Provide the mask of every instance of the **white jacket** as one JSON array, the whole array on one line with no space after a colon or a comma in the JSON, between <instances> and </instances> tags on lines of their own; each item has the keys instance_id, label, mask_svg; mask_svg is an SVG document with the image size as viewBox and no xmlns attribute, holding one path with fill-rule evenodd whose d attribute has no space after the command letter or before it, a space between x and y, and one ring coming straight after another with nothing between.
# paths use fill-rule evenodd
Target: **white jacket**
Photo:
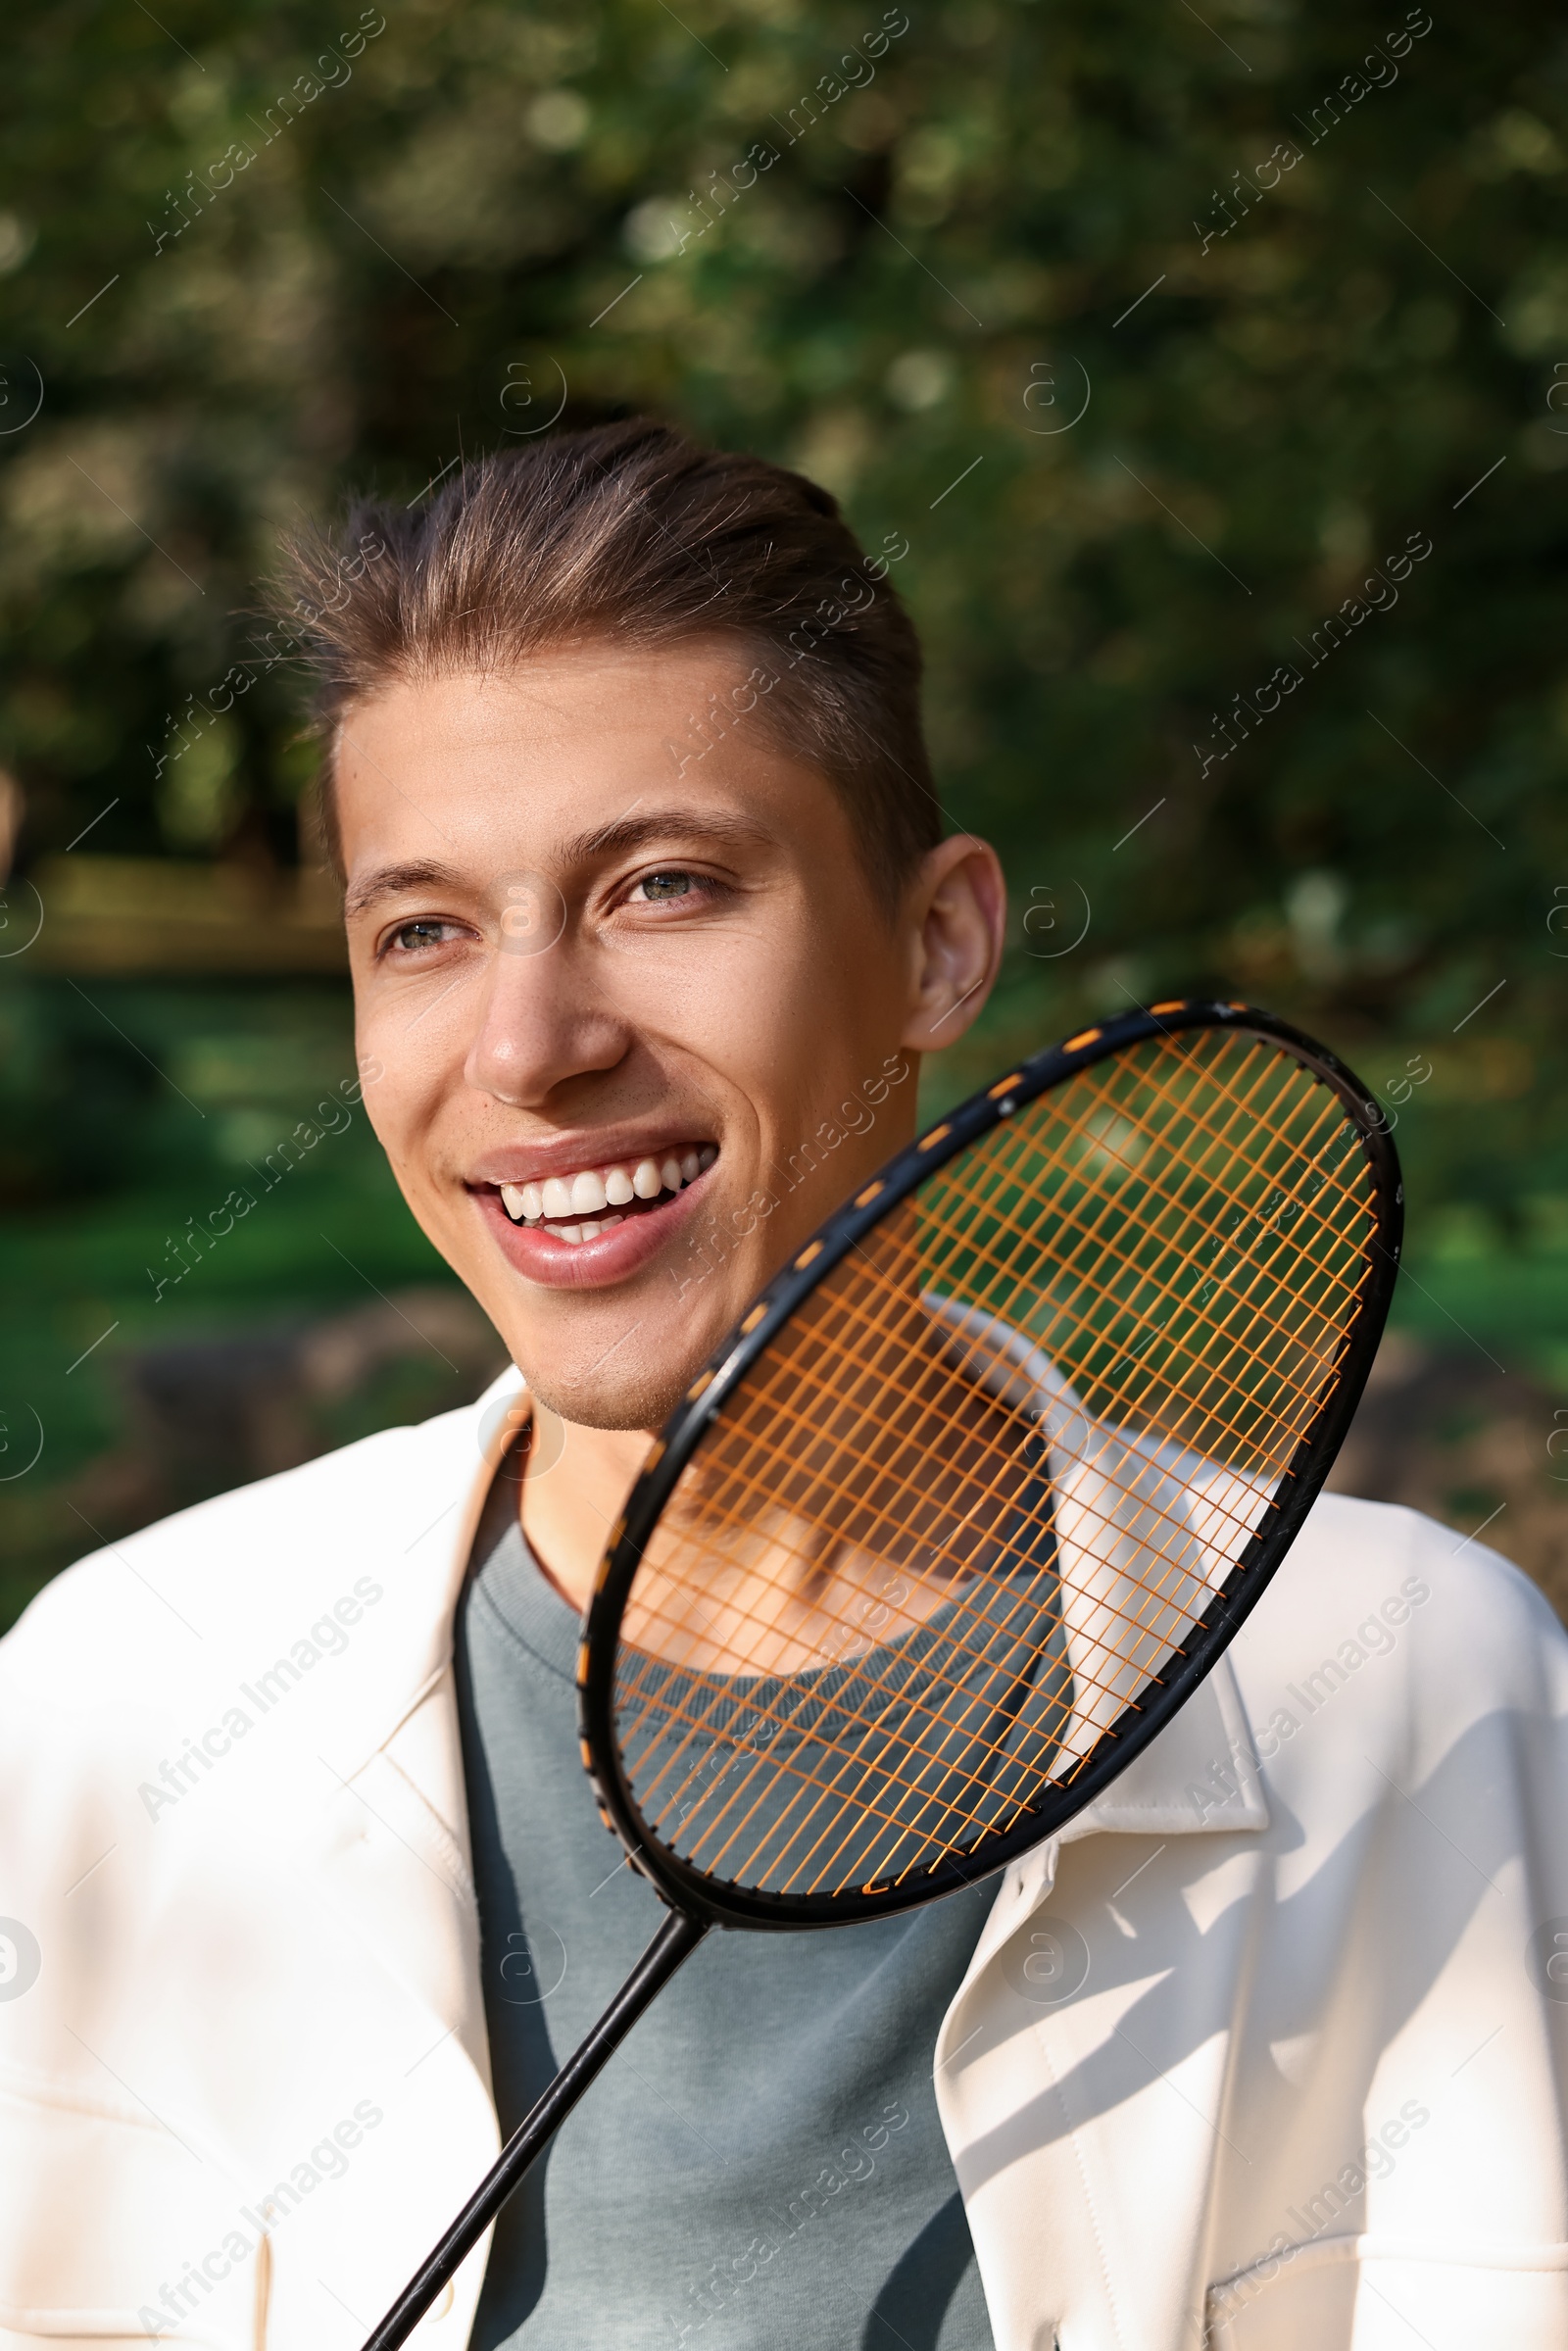
<instances>
[{"instance_id":1,"label":"white jacket","mask_svg":"<svg viewBox=\"0 0 1568 2351\"><path fill-rule=\"evenodd\" d=\"M999 2351L1568 2351L1568 2201L1563 2118L1568 2033L1568 1643L1543 1599L1506 1563L1409 1513L1323 1498L1229 1658L1123 1779L1062 1836L1008 1870L934 2056L939 2106L968 2212ZM190 1511L92 1556L50 1586L0 1648L0 2350L168 2339L228 2351L354 2351L496 2152L451 1660L454 1606L514 1374L473 1407L379 1437ZM482 2246L415 2339L462 2351L480 2288Z\"/></svg>"}]
</instances>

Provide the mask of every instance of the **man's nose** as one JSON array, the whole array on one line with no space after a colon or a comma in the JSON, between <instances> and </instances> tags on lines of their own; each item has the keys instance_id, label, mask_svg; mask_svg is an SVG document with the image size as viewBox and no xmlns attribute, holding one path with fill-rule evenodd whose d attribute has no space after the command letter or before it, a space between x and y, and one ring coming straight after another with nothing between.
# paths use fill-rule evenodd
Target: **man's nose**
<instances>
[{"instance_id":1,"label":"man's nose","mask_svg":"<svg viewBox=\"0 0 1568 2351\"><path fill-rule=\"evenodd\" d=\"M478 1023L464 1065L467 1085L513 1106L534 1106L573 1078L613 1068L628 1050L629 1034L625 1018L595 990L590 975L577 967L583 959L564 938L538 953L511 953L504 944L492 959L477 1007Z\"/></svg>"}]
</instances>

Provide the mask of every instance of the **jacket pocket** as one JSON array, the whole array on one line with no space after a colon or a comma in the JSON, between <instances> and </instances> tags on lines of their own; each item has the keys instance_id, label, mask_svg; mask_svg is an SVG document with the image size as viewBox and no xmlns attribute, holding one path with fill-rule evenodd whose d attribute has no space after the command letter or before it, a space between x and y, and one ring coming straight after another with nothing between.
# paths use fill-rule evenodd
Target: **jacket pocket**
<instances>
[{"instance_id":1,"label":"jacket pocket","mask_svg":"<svg viewBox=\"0 0 1568 2351\"><path fill-rule=\"evenodd\" d=\"M1205 2351L1405 2351L1423 2339L1436 2351L1474 2351L1481 2344L1506 2344L1509 2351L1560 2351L1568 2341L1568 2242L1512 2246L1459 2241L1442 2243L1374 2235L1343 2235L1284 2248L1208 2288L1205 2300Z\"/></svg>"},{"instance_id":2,"label":"jacket pocket","mask_svg":"<svg viewBox=\"0 0 1568 2351\"><path fill-rule=\"evenodd\" d=\"M232 2184L217 2163L198 2154L155 2119L131 2120L68 2089L0 2087L0 2174L7 2185L0 2207L0 2351L70 2351L70 2346L146 2345L155 2338L211 2351L256 2351L259 2284L255 2230L243 2228Z\"/></svg>"}]
</instances>

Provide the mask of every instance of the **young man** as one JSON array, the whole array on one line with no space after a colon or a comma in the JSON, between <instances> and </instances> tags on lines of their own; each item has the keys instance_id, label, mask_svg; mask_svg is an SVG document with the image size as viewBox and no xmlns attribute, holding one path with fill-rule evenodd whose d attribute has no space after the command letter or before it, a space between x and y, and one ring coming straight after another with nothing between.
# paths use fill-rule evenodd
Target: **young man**
<instances>
[{"instance_id":1,"label":"young man","mask_svg":"<svg viewBox=\"0 0 1568 2351\"><path fill-rule=\"evenodd\" d=\"M349 568L310 555L331 832L344 880L366 1102L415 1215L494 1320L516 1366L473 1408L382 1436L151 1529L59 1578L5 1643L0 1841L0 2346L177 2340L235 2351L353 2351L651 1936L658 1903L602 1830L577 1757L571 1668L579 1608L649 1435L755 1291L829 1208L912 1133L917 1063L974 1017L1001 955L1004 898L994 854L941 828L917 720L918 651L882 564L864 563L829 498L792 474L633 422L479 466L416 517L368 510ZM1109 1794L999 1882L904 1918L813 1935L710 1935L616 2057L416 2339L525 2351L760 2350L906 2351L1364 2351L1568 2345L1568 2193L1561 2120L1568 1995L1568 1644L1541 1599L1499 1559L1405 1512L1323 1499L1233 1653Z\"/></svg>"}]
</instances>

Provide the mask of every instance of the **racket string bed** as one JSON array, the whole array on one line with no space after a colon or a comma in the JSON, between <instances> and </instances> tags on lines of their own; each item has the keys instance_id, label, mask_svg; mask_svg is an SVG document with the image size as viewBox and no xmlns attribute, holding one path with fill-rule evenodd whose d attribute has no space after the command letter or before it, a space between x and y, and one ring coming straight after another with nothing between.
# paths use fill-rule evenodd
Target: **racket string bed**
<instances>
[{"instance_id":1,"label":"racket string bed","mask_svg":"<svg viewBox=\"0 0 1568 2351\"><path fill-rule=\"evenodd\" d=\"M781 1343L728 1397L671 1498L681 1538L652 1548L640 1592L634 1583L614 1704L624 1767L641 1813L690 1862L737 1883L779 1886L780 1837L837 1801L900 1838L942 1821L955 1858L1015 1817L994 1803L1004 1774L1030 1794L1083 1758L1060 1753L1070 1716L1125 1711L1182 1650L1181 1637L1251 1533L1315 1416L1361 1307L1376 1203L1360 1151L1349 1179L1323 1171L1334 1149L1360 1145L1342 1099L1266 1040L1207 1031L1197 1046L1163 1040L1044 1099L925 1186L906 1213L847 1253ZM1041 1420L995 1411L996 1427L956 1435L957 1490L939 1506L896 1466L933 1416L932 1343L954 1345L924 1309L934 1294L994 1330L966 1341L968 1392L977 1399L1019 1380L1018 1344L1044 1323L1052 1348L1039 1367L1094 1398L1057 1409L1086 1432L1065 1478L1086 1577L1061 1564L1051 1606L964 1556L964 1538L1017 1500L1019 1454ZM781 1695L760 1707L773 1742L702 1785L722 1745L731 1687L764 1680L788 1616L850 1528L855 1545L885 1561L920 1557L919 1581L947 1589L948 1652L891 1734L882 1709L897 1687L899 1641L864 1648L865 1584L841 1575L834 1599L819 1592ZM1021 1739L978 1736L987 1677L1032 1608L1042 1645L1076 1601L1094 1610L1094 1637L1071 1643L1071 1686ZM671 1705L663 1658L687 1644L706 1604L721 1663ZM1011 1563L1056 1539L1050 1487L1010 1524ZM835 1675L831 1730L812 1740L809 1766L788 1738L826 1673ZM1204 1458L1203 1538L1171 1456ZM771 1515L770 1564L734 1590L738 1563ZM874 1802L859 1744L883 1739ZM770 1790L773 1810L748 1851L743 1833ZM1110 1589L1097 1572L1117 1546L1125 1553ZM913 1822L886 1798L889 1789L920 1805ZM1039 1279L1043 1226L1050 1233L1048 1279ZM932 1764L947 1774L947 1794L932 1795Z\"/></svg>"},{"instance_id":2,"label":"racket string bed","mask_svg":"<svg viewBox=\"0 0 1568 2351\"><path fill-rule=\"evenodd\" d=\"M1322 1266L1313 1268L1333 1279L1341 1294L1338 1303L1342 1309L1353 1307L1358 1286L1335 1277L1331 1268ZM1116 1252L1106 1242L1102 1233L1091 1227L1078 1226L1081 1251L1095 1245L1115 1258ZM975 1246L959 1224L950 1226L950 1235L957 1244L971 1248ZM1349 1236L1338 1236L1350 1263L1357 1263L1354 1242ZM1287 1329L1282 1331L1282 1337L1293 1347L1298 1345L1298 1335ZM1162 1293L1172 1303L1176 1302L1177 1295L1168 1284L1162 1285ZM1223 1328L1218 1326L1207 1335L1211 1345L1215 1338L1223 1336ZM1109 1205L1102 1203L1099 1216L1102 1223L1109 1211ZM1062 1209L1063 1222L1072 1223L1070 1210ZM1073 1259L1065 1260L1065 1270L1072 1270ZM999 1281L1006 1269L999 1265L998 1274ZM1307 1302L1321 1305L1322 1301L1314 1299ZM1120 1264L1129 1264L1130 1260L1122 1258ZM1338 1132L1345 1133L1342 1123Z\"/></svg>"}]
</instances>

